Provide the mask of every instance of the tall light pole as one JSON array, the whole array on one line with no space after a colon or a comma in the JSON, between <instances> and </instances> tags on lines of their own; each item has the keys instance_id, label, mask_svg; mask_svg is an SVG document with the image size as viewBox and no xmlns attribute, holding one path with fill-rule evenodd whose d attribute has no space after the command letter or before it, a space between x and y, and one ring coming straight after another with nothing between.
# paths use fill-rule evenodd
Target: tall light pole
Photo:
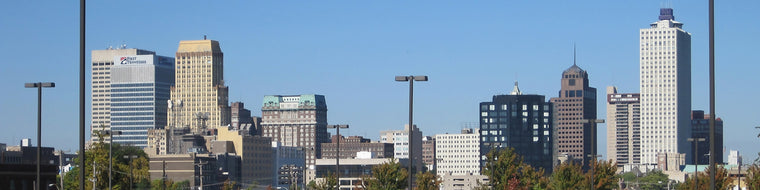
<instances>
[{"instance_id":1,"label":"tall light pole","mask_svg":"<svg viewBox=\"0 0 760 190\"><path fill-rule=\"evenodd\" d=\"M341 139L340 132L340 128L349 128L349 125L327 125L327 128L331 128L329 129L335 128L336 130L337 137L336 144L336 179L338 182L338 189L340 189L340 169L339 165L340 155L340 143Z\"/></svg>"},{"instance_id":2,"label":"tall light pole","mask_svg":"<svg viewBox=\"0 0 760 190\"><path fill-rule=\"evenodd\" d=\"M703 138L688 138L687 141L692 142L694 142L693 149L694 147L694 159L695 163L694 178L694 189L696 190L698 185L698 178L697 180L698 175L697 171L698 161L698 142L703 142L707 139Z\"/></svg>"},{"instance_id":3,"label":"tall light pole","mask_svg":"<svg viewBox=\"0 0 760 190\"><path fill-rule=\"evenodd\" d=\"M587 156L592 159L593 164L591 167L591 190L595 190L595 185L594 180L595 170L597 159L599 156L596 152L596 146L595 142L596 136L595 132L598 123L605 123L605 120L601 119L587 119L582 121L581 123L587 123L591 124L591 147L591 154Z\"/></svg>"},{"instance_id":4,"label":"tall light pole","mask_svg":"<svg viewBox=\"0 0 760 190\"><path fill-rule=\"evenodd\" d=\"M710 151L711 153L709 157L710 171L710 189L715 190L716 180L716 173L715 153L719 150L715 150L715 145L716 141L715 138L716 134L715 129L715 121L716 117L715 108L715 50L714 46L715 42L714 17L714 0L708 0L709 12L709 81L709 95L710 99L709 102L710 106L709 133L709 139Z\"/></svg>"},{"instance_id":5,"label":"tall light pole","mask_svg":"<svg viewBox=\"0 0 760 190\"><path fill-rule=\"evenodd\" d=\"M37 189L42 189L41 180L41 121L42 99L42 88L51 88L55 87L55 83L51 82L38 82L34 83L25 83L25 88L38 88L38 102L37 134L37 169L36 173L37 177Z\"/></svg>"},{"instance_id":6,"label":"tall light pole","mask_svg":"<svg viewBox=\"0 0 760 190\"><path fill-rule=\"evenodd\" d=\"M414 130L413 117L413 81L428 81L428 76L415 76L411 75L409 76L395 76L395 81L400 82L404 82L409 81L409 129L408 142L409 140L408 147L409 160L408 171L409 172L408 179L408 189L412 190L413 181L412 181L414 173L413 173L412 169L414 157L412 153L413 153Z\"/></svg>"},{"instance_id":7,"label":"tall light pole","mask_svg":"<svg viewBox=\"0 0 760 190\"><path fill-rule=\"evenodd\" d=\"M85 60L85 14L85 10L86 5L85 0L80 0L80 15L79 19L80 23L79 32L79 162L79 167L84 167L86 158L85 153L85 92L85 67L86 69ZM79 184L80 190L85 190L85 172L83 168L79 170Z\"/></svg>"},{"instance_id":8,"label":"tall light pole","mask_svg":"<svg viewBox=\"0 0 760 190\"><path fill-rule=\"evenodd\" d=\"M208 163L208 161L204 162L199 160L199 162L198 163L194 163L194 165L199 167L200 175L199 179L200 183L199 189L202 190L203 188L203 168L204 170L203 165L209 164Z\"/></svg>"},{"instance_id":9,"label":"tall light pole","mask_svg":"<svg viewBox=\"0 0 760 190\"><path fill-rule=\"evenodd\" d=\"M120 135L123 133L120 131L109 130L104 132L109 136L109 178L109 190L112 189L112 151L113 139L114 135Z\"/></svg>"},{"instance_id":10,"label":"tall light pole","mask_svg":"<svg viewBox=\"0 0 760 190\"><path fill-rule=\"evenodd\" d=\"M129 189L132 189L133 187L133 177L132 164L132 160L138 158L138 156L136 155L124 155L123 158L128 159L128 164L130 169L129 178L130 183L129 186L130 186ZM110 170L109 172L109 176L110 178ZM110 179L109 178L109 183L110 183Z\"/></svg>"}]
</instances>

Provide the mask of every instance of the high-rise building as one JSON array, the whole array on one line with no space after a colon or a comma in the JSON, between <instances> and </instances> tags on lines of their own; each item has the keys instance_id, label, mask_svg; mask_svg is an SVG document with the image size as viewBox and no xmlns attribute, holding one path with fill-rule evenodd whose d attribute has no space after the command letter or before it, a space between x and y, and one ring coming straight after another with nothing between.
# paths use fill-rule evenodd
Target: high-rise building
<instances>
[{"instance_id":1,"label":"high-rise building","mask_svg":"<svg viewBox=\"0 0 760 190\"><path fill-rule=\"evenodd\" d=\"M175 63L175 86L172 87L171 93L172 107L169 111L168 118L169 126L176 128L190 127L194 133L199 133L206 128L215 128L221 126L227 126L230 122L230 109L228 105L228 87L224 85L223 55L218 42L213 40L192 40L190 41L180 41L176 54Z\"/></svg>"},{"instance_id":2,"label":"high-rise building","mask_svg":"<svg viewBox=\"0 0 760 190\"><path fill-rule=\"evenodd\" d=\"M596 134L597 128L592 124L583 122L594 119L597 119L596 88L590 87L588 72L580 68L575 63L570 67L562 72L561 83L561 88L557 97L551 99L555 109L557 137L556 146L558 154L567 154L577 161L581 161L584 167L588 165L589 155L596 155L597 149L596 137L591 134ZM592 138L595 140L592 145ZM595 151L592 153L592 146Z\"/></svg>"},{"instance_id":3,"label":"high-rise building","mask_svg":"<svg viewBox=\"0 0 760 190\"><path fill-rule=\"evenodd\" d=\"M481 155L479 150L480 144L480 136L478 130L468 129L463 129L461 134L439 134L435 135L435 154L437 162L436 163L436 171L438 176L453 175L479 175L481 166L480 161L480 157Z\"/></svg>"},{"instance_id":4,"label":"high-rise building","mask_svg":"<svg viewBox=\"0 0 760 190\"><path fill-rule=\"evenodd\" d=\"M617 163L618 168L627 165L634 165L641 164L641 145L640 108L639 93L618 93L617 88L610 85L607 89L607 158Z\"/></svg>"},{"instance_id":5,"label":"high-rise building","mask_svg":"<svg viewBox=\"0 0 760 190\"><path fill-rule=\"evenodd\" d=\"M686 140L691 136L690 120L691 102L691 35L682 29L683 24L674 20L673 9L669 8L660 9L659 21L650 24L650 28L640 29L640 74L641 128L641 144L642 164L657 164L656 157L658 153L686 153L686 160L693 160L692 154L688 153L691 144Z\"/></svg>"},{"instance_id":6,"label":"high-rise building","mask_svg":"<svg viewBox=\"0 0 760 190\"><path fill-rule=\"evenodd\" d=\"M321 144L330 142L327 130L327 107L324 95L307 94L309 95L301 95L285 96L277 95L265 96L262 105L262 114L261 129L263 137L271 137L273 141L278 142L283 146L294 147L303 147L306 155L306 168L309 169L313 168L316 159L320 158L322 151Z\"/></svg>"},{"instance_id":7,"label":"high-rise building","mask_svg":"<svg viewBox=\"0 0 760 190\"><path fill-rule=\"evenodd\" d=\"M380 142L385 143L390 143L394 144L394 158L399 159L403 163L408 163L410 150L409 145L410 137L410 131L415 138L411 139L413 144L412 150L413 157L413 166L416 171L422 171L424 166L422 160L422 133L416 125L410 128L411 127L406 123L404 130L397 130L381 131Z\"/></svg>"},{"instance_id":8,"label":"high-rise building","mask_svg":"<svg viewBox=\"0 0 760 190\"><path fill-rule=\"evenodd\" d=\"M710 114L706 114L701 110L693 110L691 113L691 122L692 134L691 138L704 138L705 141L697 143L697 153L700 154L697 158L698 162L697 165L705 165L709 164L709 156L706 155L712 154L710 151L710 140L709 136L710 130L709 122L710 118ZM715 139L714 150L716 150L715 154L715 163L723 163L723 120L719 117L715 119ZM694 154L694 142L690 142L691 146L689 153ZM694 160L692 156L692 159L685 162L694 164Z\"/></svg>"},{"instance_id":9,"label":"high-rise building","mask_svg":"<svg viewBox=\"0 0 760 190\"><path fill-rule=\"evenodd\" d=\"M248 130L253 133L251 135L259 134L257 130L258 130L254 124L254 119L251 115L251 111L245 108L243 102L232 102L231 107L231 127L237 129L241 129L241 126L244 130Z\"/></svg>"},{"instance_id":10,"label":"high-rise building","mask_svg":"<svg viewBox=\"0 0 760 190\"><path fill-rule=\"evenodd\" d=\"M435 167L436 159L435 138L430 136L424 136L422 140L422 160L427 169L427 171L432 171Z\"/></svg>"},{"instance_id":11,"label":"high-rise building","mask_svg":"<svg viewBox=\"0 0 760 190\"><path fill-rule=\"evenodd\" d=\"M332 137L331 143L322 143L322 154L321 158L326 159L335 159L337 155L337 142L340 138L340 159L349 159L356 158L358 152L370 152L376 158L393 158L394 151L393 144L389 143L373 142L369 139L365 138L361 136L352 136L346 137L334 135Z\"/></svg>"},{"instance_id":12,"label":"high-rise building","mask_svg":"<svg viewBox=\"0 0 760 190\"><path fill-rule=\"evenodd\" d=\"M101 130L110 131L111 121L111 68L115 65L114 57L121 56L150 55L155 55L155 53L151 51L139 49L116 49L110 48L105 50L93 50L91 53L91 60L92 64L91 71L91 86L92 90L91 103L91 140L96 141L98 137L96 134ZM107 139L111 137L106 137Z\"/></svg>"},{"instance_id":13,"label":"high-rise building","mask_svg":"<svg viewBox=\"0 0 760 190\"><path fill-rule=\"evenodd\" d=\"M553 126L553 106L551 102L546 102L544 95L523 95L515 82L514 90L508 95L494 95L491 102L481 102L479 110L480 112L480 152L481 166L485 166L486 156L492 149L498 149L510 147L514 148L514 152L524 157L524 162L536 168L543 168L550 174L553 167L553 161L556 156L553 145L555 132Z\"/></svg>"},{"instance_id":14,"label":"high-rise building","mask_svg":"<svg viewBox=\"0 0 760 190\"><path fill-rule=\"evenodd\" d=\"M151 55L133 55L129 56L117 56L112 59L114 64L111 68L111 78L110 83L111 91L110 96L111 100L110 111L111 129L122 133L120 134L114 133L113 143L126 144L142 148L147 146L148 134L148 130L153 129L163 129L167 124L167 101L170 97L170 88L174 83L174 59L170 57Z\"/></svg>"}]
</instances>

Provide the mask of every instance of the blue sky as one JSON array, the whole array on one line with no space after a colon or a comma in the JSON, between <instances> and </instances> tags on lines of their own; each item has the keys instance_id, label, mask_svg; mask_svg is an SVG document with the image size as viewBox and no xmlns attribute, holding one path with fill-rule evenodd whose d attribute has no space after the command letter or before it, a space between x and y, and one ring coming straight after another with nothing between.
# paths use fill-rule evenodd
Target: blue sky
<instances>
[{"instance_id":1,"label":"blue sky","mask_svg":"<svg viewBox=\"0 0 760 190\"><path fill-rule=\"evenodd\" d=\"M242 101L258 116L263 96L279 94L324 94L328 104L328 121L333 124L350 124L351 128L342 133L377 139L380 130L399 129L407 122L408 84L392 81L395 75L428 75L431 81L415 84L415 120L425 134L458 133L463 123L478 122L478 102L489 101L493 95L507 93L516 79L524 93L556 96L562 71L573 64L573 44L577 44L578 65L589 72L591 86L598 88L598 118L605 118L605 86L615 85L623 92L638 92L638 30L655 21L664 1L476 1L236 1L232 2L200 1L171 2L139 0L135 1L91 1L87 6L86 50L89 64L89 51L127 43L127 47L152 50L161 55L174 56L179 40L198 40L207 35L209 39L218 40L225 55L225 78L230 90L230 101ZM11 1L0 7L0 36L4 37L0 50L4 63L0 65L0 87L7 90L0 97L0 117L3 122L0 143L15 144L22 138L36 138L36 91L22 88L24 82L55 81L58 87L44 90L43 145L75 151L78 146L78 1L53 1L43 2ZM754 84L760 83L758 49L760 28L757 24L759 1L732 1L716 4L717 115L725 121L725 145L727 149L739 149L747 161L755 158L760 149L756 126L760 125L755 97L760 91ZM684 23L684 29L692 34L692 63L693 109L708 110L708 38L707 1L670 1L677 20ZM600 153L604 153L605 129L600 127Z\"/></svg>"}]
</instances>

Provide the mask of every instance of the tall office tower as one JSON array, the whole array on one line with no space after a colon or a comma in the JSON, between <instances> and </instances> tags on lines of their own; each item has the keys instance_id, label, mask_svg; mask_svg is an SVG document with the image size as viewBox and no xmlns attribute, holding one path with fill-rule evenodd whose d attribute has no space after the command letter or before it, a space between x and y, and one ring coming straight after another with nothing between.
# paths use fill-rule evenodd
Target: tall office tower
<instances>
[{"instance_id":1,"label":"tall office tower","mask_svg":"<svg viewBox=\"0 0 760 190\"><path fill-rule=\"evenodd\" d=\"M174 59L170 57L151 55L135 55L133 56L118 56L114 57L114 64L111 69L111 79L110 83L111 87L111 104L110 109L111 129L122 132L120 135L114 134L113 143L128 144L142 148L147 147L148 134L148 130L153 129L163 129L167 124L167 101L170 97L170 88L174 83Z\"/></svg>"},{"instance_id":2,"label":"tall office tower","mask_svg":"<svg viewBox=\"0 0 760 190\"><path fill-rule=\"evenodd\" d=\"M598 152L596 136L592 136L597 130L594 124L584 123L584 120L597 119L596 88L589 86L588 72L580 68L575 63L570 67L562 72L561 84L561 88L559 92L559 97L551 98L551 102L555 105L557 139L556 143L558 154L566 154L583 163L584 167L588 166L589 155L594 155ZM596 150L592 153L592 147ZM595 142L592 144L592 137Z\"/></svg>"},{"instance_id":3,"label":"tall office tower","mask_svg":"<svg viewBox=\"0 0 760 190\"><path fill-rule=\"evenodd\" d=\"M265 137L271 137L273 141L281 143L282 146L295 147L305 147L306 163L307 168L313 168L316 159L320 158L322 149L320 144L330 142L329 135L327 131L327 107L324 95L307 94L309 95L299 95L287 96L275 95L265 96L262 105L262 135Z\"/></svg>"},{"instance_id":4,"label":"tall office tower","mask_svg":"<svg viewBox=\"0 0 760 190\"><path fill-rule=\"evenodd\" d=\"M190 127L194 133L199 133L206 128L215 128L221 126L227 126L230 122L230 109L228 105L228 87L224 85L223 55L218 42L213 40L194 40L190 41L180 41L178 49L176 53L175 86L172 87L171 93L172 107L169 111L169 126L177 128Z\"/></svg>"},{"instance_id":5,"label":"tall office tower","mask_svg":"<svg viewBox=\"0 0 760 190\"><path fill-rule=\"evenodd\" d=\"M658 153L686 153L686 160L693 160L692 153L688 153L690 145L687 140L691 135L690 125L691 97L691 35L682 29L683 24L674 20L673 9L663 7L660 11L659 21L650 24L650 28L640 29L640 70L641 120L641 136L642 164L657 164L656 157Z\"/></svg>"},{"instance_id":6,"label":"tall office tower","mask_svg":"<svg viewBox=\"0 0 760 190\"><path fill-rule=\"evenodd\" d=\"M411 129L407 123L404 127L404 130L397 130L381 131L380 142L385 143L390 143L394 144L394 158L400 159L402 163L408 163L410 149L409 146L409 136L411 130L414 137L412 140L413 144L412 150L414 167L417 171L421 171L423 169L422 152L422 133L415 124Z\"/></svg>"},{"instance_id":7,"label":"tall office tower","mask_svg":"<svg viewBox=\"0 0 760 190\"><path fill-rule=\"evenodd\" d=\"M150 55L155 55L155 53L151 51L139 49L116 49L111 48L104 50L93 50L91 53L91 59L92 65L91 72L92 78L91 82L92 94L91 99L92 103L91 110L91 141L97 141L98 139L97 133L101 130L110 130L111 122L110 118L111 104L111 69L114 64L114 57L119 56ZM106 142L107 142L110 137L106 137Z\"/></svg>"},{"instance_id":8,"label":"tall office tower","mask_svg":"<svg viewBox=\"0 0 760 190\"><path fill-rule=\"evenodd\" d=\"M698 165L705 165L709 164L709 159L710 149L709 126L710 114L706 114L701 110L693 110L691 113L691 122L692 136L689 138L704 138L705 141L697 143L697 153ZM714 150L717 150L715 157L715 163L723 163L723 141L723 120L719 117L715 119L715 139ZM694 142L689 142L691 146L690 147L689 152L693 154L695 152L694 148ZM693 156L691 160L686 160L686 163L694 163Z\"/></svg>"},{"instance_id":9,"label":"tall office tower","mask_svg":"<svg viewBox=\"0 0 760 190\"><path fill-rule=\"evenodd\" d=\"M435 150L436 168L437 175L441 176L448 175L480 175L480 167L481 169L480 158L481 154L479 150L480 144L480 135L478 130L468 129L463 129L461 134L439 134L435 135Z\"/></svg>"},{"instance_id":10,"label":"tall office tower","mask_svg":"<svg viewBox=\"0 0 760 190\"><path fill-rule=\"evenodd\" d=\"M641 164L641 144L640 109L639 93L618 93L617 88L613 86L608 86L607 91L607 158L616 162L618 167L623 167L626 165L634 165Z\"/></svg>"},{"instance_id":11,"label":"tall office tower","mask_svg":"<svg viewBox=\"0 0 760 190\"><path fill-rule=\"evenodd\" d=\"M486 164L486 155L493 149L498 149L510 147L514 149L516 153L524 157L524 162L536 168L544 168L546 172L551 173L553 166L553 161L556 156L556 152L553 146L554 138L555 134L553 126L553 106L551 102L546 102L544 95L523 95L520 91L516 81L513 91L508 95L494 95L491 102L480 102L480 157L482 167Z\"/></svg>"}]
</instances>

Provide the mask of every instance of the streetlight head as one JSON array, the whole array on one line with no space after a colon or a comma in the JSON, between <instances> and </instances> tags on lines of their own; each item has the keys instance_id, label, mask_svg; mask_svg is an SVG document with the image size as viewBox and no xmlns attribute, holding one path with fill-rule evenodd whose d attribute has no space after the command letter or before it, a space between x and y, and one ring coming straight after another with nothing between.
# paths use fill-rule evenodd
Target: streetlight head
<instances>
[{"instance_id":1,"label":"streetlight head","mask_svg":"<svg viewBox=\"0 0 760 190\"><path fill-rule=\"evenodd\" d=\"M414 76L414 80L417 81L428 81L428 76Z\"/></svg>"},{"instance_id":2,"label":"streetlight head","mask_svg":"<svg viewBox=\"0 0 760 190\"><path fill-rule=\"evenodd\" d=\"M39 82L37 83L25 83L25 88L39 88L37 87L50 88L55 87L55 83L51 82Z\"/></svg>"},{"instance_id":3,"label":"streetlight head","mask_svg":"<svg viewBox=\"0 0 760 190\"><path fill-rule=\"evenodd\" d=\"M349 125L327 125L327 128L333 129L336 128L349 128Z\"/></svg>"},{"instance_id":4,"label":"streetlight head","mask_svg":"<svg viewBox=\"0 0 760 190\"><path fill-rule=\"evenodd\" d=\"M409 77L407 76L395 76L395 81L403 82L404 81L409 81Z\"/></svg>"}]
</instances>

